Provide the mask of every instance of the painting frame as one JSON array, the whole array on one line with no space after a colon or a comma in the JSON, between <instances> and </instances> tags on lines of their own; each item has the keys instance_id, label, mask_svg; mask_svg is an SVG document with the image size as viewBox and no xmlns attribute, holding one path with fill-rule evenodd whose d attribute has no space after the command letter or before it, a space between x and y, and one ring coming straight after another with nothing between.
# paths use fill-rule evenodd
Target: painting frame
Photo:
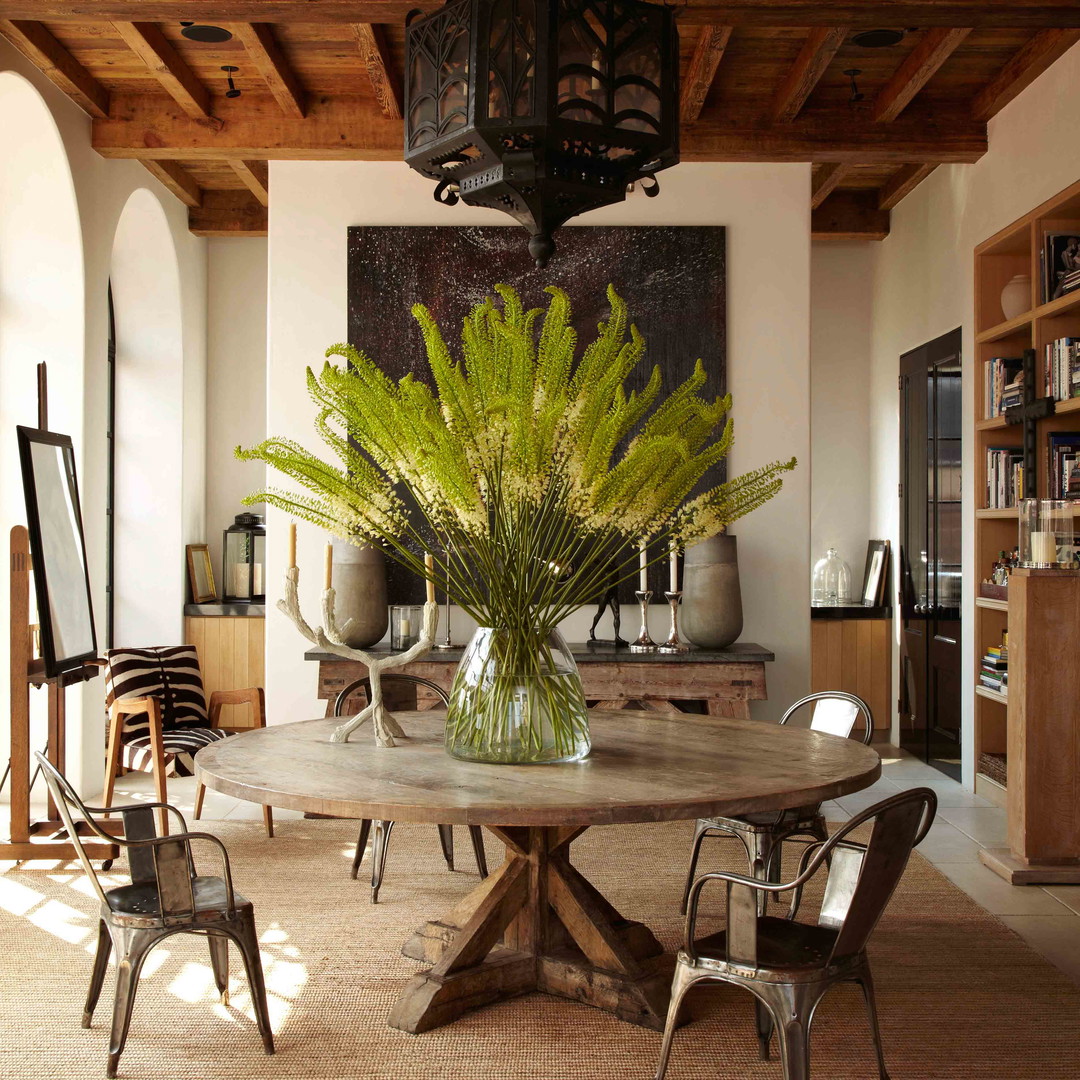
<instances>
[{"instance_id":1,"label":"painting frame","mask_svg":"<svg viewBox=\"0 0 1080 1080\"><path fill-rule=\"evenodd\" d=\"M884 605L888 579L890 540L869 540L868 545L860 601L863 606L876 607Z\"/></svg>"},{"instance_id":2,"label":"painting frame","mask_svg":"<svg viewBox=\"0 0 1080 1080\"><path fill-rule=\"evenodd\" d=\"M46 678L53 679L98 657L97 640L93 616L92 597L72 439L67 435L18 425L17 432L40 633L41 652ZM62 461L62 469L53 468L53 462Z\"/></svg>"},{"instance_id":3,"label":"painting frame","mask_svg":"<svg viewBox=\"0 0 1080 1080\"><path fill-rule=\"evenodd\" d=\"M218 599L208 543L186 545L186 555L189 587L192 604L214 603ZM199 570L204 574L202 584L206 585L205 589L200 588Z\"/></svg>"}]
</instances>

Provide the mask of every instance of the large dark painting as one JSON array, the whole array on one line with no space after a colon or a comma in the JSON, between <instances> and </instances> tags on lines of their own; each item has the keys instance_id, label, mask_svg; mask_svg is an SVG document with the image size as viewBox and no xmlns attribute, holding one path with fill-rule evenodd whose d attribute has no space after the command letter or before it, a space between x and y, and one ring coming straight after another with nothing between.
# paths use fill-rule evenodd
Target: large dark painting
<instances>
[{"instance_id":1,"label":"large dark painting","mask_svg":"<svg viewBox=\"0 0 1080 1080\"><path fill-rule=\"evenodd\" d=\"M606 290L609 282L626 301L631 316L647 342L646 357L631 378L631 388L643 388L654 363L662 369L664 394L687 378L700 357L709 375L708 396L723 394L726 384L726 280L724 227L574 226L560 230L557 255L545 269L537 269L529 256L524 231L510 227L361 226L348 229L348 338L396 379L411 371L418 379L428 379L422 338L409 310L418 301L425 303L436 317L452 350L459 337L462 318L500 283L515 286L527 306L546 306L546 285L561 286L571 298L580 348L595 338L596 323L607 316ZM423 602L423 584L392 562L388 577L390 602ZM652 567L651 587L658 592L666 586L666 565ZM632 583L626 583L622 600L632 602ZM720 468L707 480L710 486L724 478Z\"/></svg>"}]
</instances>

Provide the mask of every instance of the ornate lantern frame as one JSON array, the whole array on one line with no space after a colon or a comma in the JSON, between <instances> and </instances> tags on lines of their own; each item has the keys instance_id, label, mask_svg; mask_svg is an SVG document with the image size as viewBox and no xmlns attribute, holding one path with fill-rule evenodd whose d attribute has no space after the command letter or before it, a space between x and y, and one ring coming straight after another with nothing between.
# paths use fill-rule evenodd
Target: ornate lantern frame
<instances>
[{"instance_id":1,"label":"ornate lantern frame","mask_svg":"<svg viewBox=\"0 0 1080 1080\"><path fill-rule=\"evenodd\" d=\"M529 251L542 267L555 249L552 233L572 216L624 200L628 184L640 181L647 195L659 193L656 173L679 162L679 47L674 8L632 0L452 0L428 16L406 20L405 161L436 184L434 198L449 206L461 201L504 211L530 231Z\"/></svg>"}]
</instances>

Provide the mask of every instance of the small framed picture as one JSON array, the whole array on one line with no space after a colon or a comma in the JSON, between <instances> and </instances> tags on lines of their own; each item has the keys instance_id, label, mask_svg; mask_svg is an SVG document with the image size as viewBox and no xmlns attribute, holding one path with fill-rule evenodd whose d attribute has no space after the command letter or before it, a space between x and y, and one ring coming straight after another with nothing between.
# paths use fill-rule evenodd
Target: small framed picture
<instances>
[{"instance_id":1,"label":"small framed picture","mask_svg":"<svg viewBox=\"0 0 1080 1080\"><path fill-rule=\"evenodd\" d=\"M212 602L217 599L209 550L207 544L193 544L186 547L189 583L193 603L199 604Z\"/></svg>"},{"instance_id":2,"label":"small framed picture","mask_svg":"<svg viewBox=\"0 0 1080 1080\"><path fill-rule=\"evenodd\" d=\"M887 586L890 542L886 540L871 540L868 544L867 556L865 565L861 599L864 606L879 606L884 603Z\"/></svg>"},{"instance_id":3,"label":"small framed picture","mask_svg":"<svg viewBox=\"0 0 1080 1080\"><path fill-rule=\"evenodd\" d=\"M1045 248L1043 255L1044 289L1044 302L1055 299L1080 286L1080 235L1076 232L1068 233L1046 232L1044 236Z\"/></svg>"}]
</instances>

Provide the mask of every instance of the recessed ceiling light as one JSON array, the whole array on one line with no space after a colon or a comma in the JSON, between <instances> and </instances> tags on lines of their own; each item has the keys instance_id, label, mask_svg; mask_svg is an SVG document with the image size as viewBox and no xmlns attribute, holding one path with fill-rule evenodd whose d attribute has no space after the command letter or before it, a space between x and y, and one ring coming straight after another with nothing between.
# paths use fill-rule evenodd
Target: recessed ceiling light
<instances>
[{"instance_id":1,"label":"recessed ceiling light","mask_svg":"<svg viewBox=\"0 0 1080 1080\"><path fill-rule=\"evenodd\" d=\"M182 29L181 33L185 38L202 43L220 43L230 40L233 36L230 31L222 27L194 23L190 22L181 22Z\"/></svg>"},{"instance_id":2,"label":"recessed ceiling light","mask_svg":"<svg viewBox=\"0 0 1080 1080\"><path fill-rule=\"evenodd\" d=\"M903 39L906 33L902 30L881 28L857 32L851 39L853 44L865 48L883 48L898 45Z\"/></svg>"}]
</instances>

